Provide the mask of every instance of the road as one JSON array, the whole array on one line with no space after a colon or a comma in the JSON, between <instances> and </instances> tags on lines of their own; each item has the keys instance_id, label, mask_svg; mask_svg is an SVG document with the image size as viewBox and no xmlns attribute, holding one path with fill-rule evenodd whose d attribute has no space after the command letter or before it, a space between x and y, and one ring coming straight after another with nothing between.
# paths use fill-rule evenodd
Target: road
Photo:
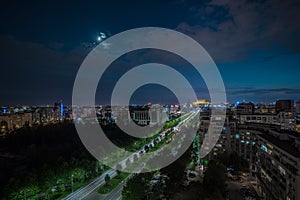
<instances>
[{"instance_id":1,"label":"road","mask_svg":"<svg viewBox=\"0 0 300 200\"><path fill-rule=\"evenodd\" d=\"M77 190L66 197L65 196L64 200L75 200L82 199L88 196L92 192L96 190L101 186L105 184L105 177L107 174L112 178L117 175L116 169L115 171L114 169L109 169L100 176L99 177L95 179L87 185Z\"/></svg>"},{"instance_id":2,"label":"road","mask_svg":"<svg viewBox=\"0 0 300 200\"><path fill-rule=\"evenodd\" d=\"M121 200L122 195L122 191L124 184L125 186L126 180L125 180L110 193L105 197L105 200Z\"/></svg>"},{"instance_id":3,"label":"road","mask_svg":"<svg viewBox=\"0 0 300 200\"><path fill-rule=\"evenodd\" d=\"M92 182L85 186L77 190L66 197L65 196L64 200L75 200L82 199L87 200L91 199L92 200L97 199L102 200L116 200L121 199L122 190L123 186L126 182L125 180L110 193L107 195L102 195L97 192L97 189L101 186L105 184L105 177L108 173L111 178L112 178L117 175L117 174L116 170L112 169L110 169L102 174L101 176L93 180ZM194 113L179 123L176 127L177 128L184 124L186 122L193 117L198 113ZM133 159L134 155L134 154L138 154L143 148L134 153L130 156L122 161L122 167L128 158L129 158ZM131 175L127 177L128 179Z\"/></svg>"}]
</instances>

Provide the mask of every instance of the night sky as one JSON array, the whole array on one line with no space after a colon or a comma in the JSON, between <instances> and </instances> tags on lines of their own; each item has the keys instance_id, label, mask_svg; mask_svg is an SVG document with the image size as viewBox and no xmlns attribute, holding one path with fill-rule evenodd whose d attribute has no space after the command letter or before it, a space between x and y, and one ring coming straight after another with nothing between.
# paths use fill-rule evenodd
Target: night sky
<instances>
[{"instance_id":1,"label":"night sky","mask_svg":"<svg viewBox=\"0 0 300 200\"><path fill-rule=\"evenodd\" d=\"M92 43L96 41L98 32L103 32L110 36L129 29L148 26L170 28L186 34L198 41L208 52L217 64L224 81L229 101L240 101L271 102L277 99L300 99L300 12L300 1L278 0L263 1L255 0L237 0L187 1L183 0L173 1L153 1L93 1L79 3L71 2L54 1L44 2L40 1L22 2L5 1L0 8L0 63L1 67L0 98L0 105L6 106L28 104L51 104L61 99L67 104L71 104L72 89L76 74L84 58L92 49ZM109 84L118 78L124 72L125 64L130 65L131 60L139 58L141 53L137 52L119 61L104 82L108 89L97 96L97 103L107 103L109 91L114 86ZM165 102L172 101L172 94L163 87L153 86L152 90L157 92L159 99L150 96L136 95L139 104L148 100ZM191 82L197 82L198 78L186 63L177 59L173 55L169 55L176 66L182 69ZM205 84L200 81L194 86L198 96L208 98ZM143 94L143 87L136 93Z\"/></svg>"}]
</instances>

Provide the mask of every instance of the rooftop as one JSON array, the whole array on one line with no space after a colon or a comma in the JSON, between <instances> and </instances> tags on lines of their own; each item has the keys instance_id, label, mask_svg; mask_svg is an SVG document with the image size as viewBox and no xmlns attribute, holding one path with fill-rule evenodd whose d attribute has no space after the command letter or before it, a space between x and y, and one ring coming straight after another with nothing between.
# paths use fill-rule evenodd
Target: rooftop
<instances>
[{"instance_id":1,"label":"rooftop","mask_svg":"<svg viewBox=\"0 0 300 200\"><path fill-rule=\"evenodd\" d=\"M262 134L257 137L260 137L268 141L274 145L278 147L288 153L294 156L295 157L300 158L300 153L299 149L296 148L294 144L295 142L292 140L280 140L280 139L273 136L269 134Z\"/></svg>"}]
</instances>

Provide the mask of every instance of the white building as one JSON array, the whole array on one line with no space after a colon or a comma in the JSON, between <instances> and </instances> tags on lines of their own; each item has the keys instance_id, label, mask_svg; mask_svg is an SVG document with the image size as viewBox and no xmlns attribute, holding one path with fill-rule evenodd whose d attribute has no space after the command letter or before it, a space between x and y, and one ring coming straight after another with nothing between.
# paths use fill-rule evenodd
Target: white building
<instances>
[{"instance_id":1,"label":"white building","mask_svg":"<svg viewBox=\"0 0 300 200\"><path fill-rule=\"evenodd\" d=\"M280 129L285 130L295 131L296 129L296 117L294 112L283 111L276 114L252 114L240 115L238 116L239 122L240 124L251 123L256 123L265 124L276 125L280 126Z\"/></svg>"}]
</instances>

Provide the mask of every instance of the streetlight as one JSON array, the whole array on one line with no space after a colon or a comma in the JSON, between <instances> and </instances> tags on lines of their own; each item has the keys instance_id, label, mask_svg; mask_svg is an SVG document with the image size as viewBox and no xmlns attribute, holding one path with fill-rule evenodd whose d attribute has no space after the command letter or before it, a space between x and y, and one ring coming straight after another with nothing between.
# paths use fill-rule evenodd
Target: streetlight
<instances>
[{"instance_id":1,"label":"streetlight","mask_svg":"<svg viewBox=\"0 0 300 200\"><path fill-rule=\"evenodd\" d=\"M71 179L72 183L71 181L71 187L73 193L73 175L72 173Z\"/></svg>"}]
</instances>

